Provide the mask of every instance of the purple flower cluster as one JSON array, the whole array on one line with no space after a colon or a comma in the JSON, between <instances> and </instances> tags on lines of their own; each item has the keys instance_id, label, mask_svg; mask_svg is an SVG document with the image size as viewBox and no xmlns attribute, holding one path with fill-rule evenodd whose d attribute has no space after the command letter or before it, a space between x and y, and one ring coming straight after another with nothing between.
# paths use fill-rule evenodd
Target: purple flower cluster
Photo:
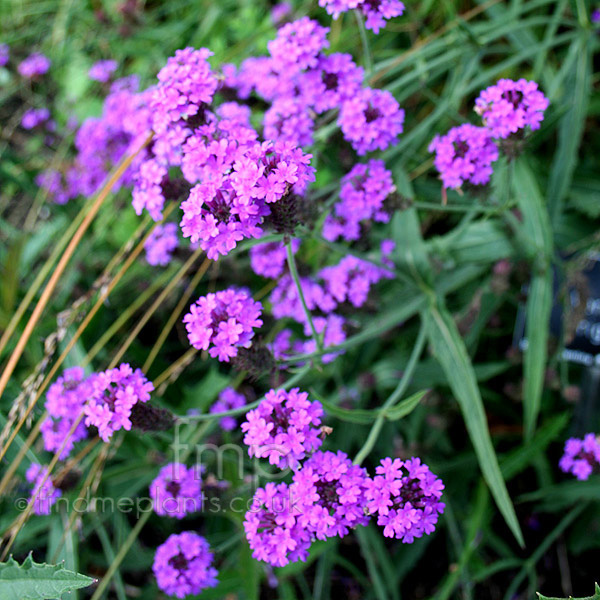
<instances>
[{"instance_id":1,"label":"purple flower cluster","mask_svg":"<svg viewBox=\"0 0 600 600\"><path fill-rule=\"evenodd\" d=\"M263 235L262 225L265 216L271 213L270 205L279 201L290 192L302 194L310 181L314 181L314 169L309 166L311 155L305 154L291 143L282 141L260 143L250 139L248 144L243 144L244 138L230 139L226 137L219 140L211 139L207 143L197 131L185 144L182 168L185 178L192 183L201 181L192 188L188 199L182 203L183 216L181 224L183 235L200 244L210 258L216 259L220 255L226 255L243 238L257 238Z\"/></svg>"},{"instance_id":2,"label":"purple flower cluster","mask_svg":"<svg viewBox=\"0 0 600 600\"><path fill-rule=\"evenodd\" d=\"M571 473L580 480L587 480L594 470L600 468L600 439L593 433L587 433L583 439L571 438L566 441L564 449L564 453L560 460L559 465L562 471L566 473Z\"/></svg>"},{"instance_id":3,"label":"purple flower cluster","mask_svg":"<svg viewBox=\"0 0 600 600\"><path fill-rule=\"evenodd\" d=\"M188 531L170 535L165 542L158 547L156 551L152 568L159 588L168 595L180 598L193 594L198 594L204 589L216 586L218 582L216 578L218 574L217 570L212 566L213 560L213 555L205 538L192 532Z\"/></svg>"},{"instance_id":4,"label":"purple flower cluster","mask_svg":"<svg viewBox=\"0 0 600 600\"><path fill-rule=\"evenodd\" d=\"M381 28L385 27L386 21L388 19L402 15L404 11L404 4L398 0L319 0L319 5L325 8L328 13L336 20L341 13L356 9L362 13L366 19L365 26L376 34L378 34Z\"/></svg>"},{"instance_id":5,"label":"purple flower cluster","mask_svg":"<svg viewBox=\"0 0 600 600\"><path fill-rule=\"evenodd\" d=\"M385 148L394 143L398 135L402 132L404 114L390 92L363 87L364 71L355 64L350 55L337 53L326 56L323 51L328 45L326 37L327 29L306 17L281 27L276 38L268 44L270 57L249 58L243 62L238 72L230 64L224 67L226 85L236 89L242 99L254 92L271 104L264 117L264 129L267 136L292 142L299 146L312 144L315 116L329 110L339 108L338 123L345 137L359 154ZM393 0L379 3L381 7L393 4Z\"/></svg>"},{"instance_id":6,"label":"purple flower cluster","mask_svg":"<svg viewBox=\"0 0 600 600\"><path fill-rule=\"evenodd\" d=\"M365 469L353 464L346 454L340 451L336 452L315 452L293 476L293 489L296 496L299 512L298 521L301 526L308 530L312 538L323 539L336 536L344 537L352 529L359 525L366 525L369 519L365 511L368 476Z\"/></svg>"},{"instance_id":7,"label":"purple flower cluster","mask_svg":"<svg viewBox=\"0 0 600 600\"><path fill-rule=\"evenodd\" d=\"M21 126L25 129L29 130L33 129L38 126L43 124L50 119L50 111L46 107L38 109L28 109L23 115L21 122Z\"/></svg>"},{"instance_id":8,"label":"purple flower cluster","mask_svg":"<svg viewBox=\"0 0 600 600\"><path fill-rule=\"evenodd\" d=\"M244 395L238 392L233 387L227 387L220 392L218 399L210 408L210 413L218 413L240 408L246 404L246 399ZM236 417L230 416L225 416L220 419L220 424L223 430L227 431L231 431L235 429L237 425Z\"/></svg>"},{"instance_id":9,"label":"purple flower cluster","mask_svg":"<svg viewBox=\"0 0 600 600\"><path fill-rule=\"evenodd\" d=\"M197 349L206 350L210 347L209 354L213 357L218 357L219 361L227 362L238 354L238 347L249 348L254 334L253 328L262 326L261 314L262 310L262 304L253 300L247 291L230 288L226 290L208 294L199 298L190 308L190 312L186 314L183 320L187 330L190 344Z\"/></svg>"},{"instance_id":10,"label":"purple flower cluster","mask_svg":"<svg viewBox=\"0 0 600 600\"><path fill-rule=\"evenodd\" d=\"M25 476L27 481L33 485L30 497L30 500L37 495L32 508L34 514L41 515L45 515L49 514L52 506L62 494L61 490L55 488L50 477L47 477L48 471L48 467L43 467L36 463L32 463L27 470Z\"/></svg>"},{"instance_id":11,"label":"purple flower cluster","mask_svg":"<svg viewBox=\"0 0 600 600\"><path fill-rule=\"evenodd\" d=\"M64 442L64 447L58 459L64 460L71 452L75 443L87 437L87 430L82 420L77 426L71 436L67 437L68 433L84 409L84 405L91 395L93 388L90 379L85 377L83 369L79 367L72 367L64 371L62 375L50 386L46 395L45 408L49 416L43 421L40 429L44 442L44 447L47 451L56 452L61 448Z\"/></svg>"},{"instance_id":12,"label":"purple flower cluster","mask_svg":"<svg viewBox=\"0 0 600 600\"><path fill-rule=\"evenodd\" d=\"M249 252L250 258L250 262L252 269L256 274L267 278L276 279L282 275L285 269L287 257L287 253L285 245L280 242L266 242L268 243L258 244L252 247ZM292 241L292 249L295 254L298 250L301 242L298 238Z\"/></svg>"},{"instance_id":13,"label":"purple flower cluster","mask_svg":"<svg viewBox=\"0 0 600 600\"><path fill-rule=\"evenodd\" d=\"M325 289L338 303L349 302L356 308L363 306L367 299L371 287L383 278L393 278L393 274L387 270L355 257L350 254L342 259L338 265L327 267L320 271L320 275L325 282Z\"/></svg>"},{"instance_id":14,"label":"purple flower cluster","mask_svg":"<svg viewBox=\"0 0 600 600\"><path fill-rule=\"evenodd\" d=\"M475 111L482 117L485 127L493 138L505 138L528 127L532 130L538 129L544 117L544 113L550 102L539 89L536 82L523 79L516 81L508 79L501 79L494 85L483 90L475 102Z\"/></svg>"},{"instance_id":15,"label":"purple flower cluster","mask_svg":"<svg viewBox=\"0 0 600 600\"><path fill-rule=\"evenodd\" d=\"M317 22L306 17L287 24L279 30L276 38L268 43L268 49L273 61L273 66L278 72L293 71L301 71L316 66L318 56L324 48L330 46L327 38L328 28L321 27Z\"/></svg>"},{"instance_id":16,"label":"purple flower cluster","mask_svg":"<svg viewBox=\"0 0 600 600\"><path fill-rule=\"evenodd\" d=\"M172 254L177 248L179 244L177 233L177 225L173 223L168 223L163 225L157 225L146 241L144 245L146 260L151 266L165 266L169 264L172 258Z\"/></svg>"},{"instance_id":17,"label":"purple flower cluster","mask_svg":"<svg viewBox=\"0 0 600 600\"><path fill-rule=\"evenodd\" d=\"M105 83L110 80L112 75L118 66L117 62L114 60L101 60L94 63L88 72L88 77L93 80Z\"/></svg>"},{"instance_id":18,"label":"purple flower cluster","mask_svg":"<svg viewBox=\"0 0 600 600\"><path fill-rule=\"evenodd\" d=\"M137 93L138 82L136 77L129 77L114 82L104 104L102 117L90 117L83 122L75 137L76 158L64 175L52 170L41 173L38 183L45 188L56 202L61 204L80 195L89 196L96 192L105 180L111 168L130 150L136 149L149 130L149 114L145 106L145 93ZM114 192L121 187L130 185L141 161L139 157L115 185Z\"/></svg>"},{"instance_id":19,"label":"purple flower cluster","mask_svg":"<svg viewBox=\"0 0 600 600\"><path fill-rule=\"evenodd\" d=\"M452 128L443 136L436 135L429 147L429 151L436 154L434 163L445 188L459 188L465 183L476 185L488 184L493 170L491 164L498 159L499 153L495 139L505 139L526 129L534 130L539 128L549 101L539 89L537 83L523 79L516 81L501 79L494 85L483 90L475 102L475 111L483 118L483 127L466 124Z\"/></svg>"},{"instance_id":20,"label":"purple flower cluster","mask_svg":"<svg viewBox=\"0 0 600 600\"><path fill-rule=\"evenodd\" d=\"M377 475L366 483L367 510L373 515L377 515L377 524L384 527L384 536L401 539L405 543L412 543L414 539L433 532L439 516L443 511L445 506L440 500L444 486L441 480L434 475L417 457L404 461L398 459L384 458L376 469Z\"/></svg>"},{"instance_id":21,"label":"purple flower cluster","mask_svg":"<svg viewBox=\"0 0 600 600\"><path fill-rule=\"evenodd\" d=\"M323 226L323 237L330 241L334 241L340 237L348 241L359 240L361 233L361 223L372 220L385 223L389 222L390 214L384 209L384 203L388 196L395 191L395 188L390 171L386 169L383 161L373 159L364 164L358 164L341 180L340 199L335 205L333 215L328 215Z\"/></svg>"},{"instance_id":22,"label":"purple flower cluster","mask_svg":"<svg viewBox=\"0 0 600 600\"><path fill-rule=\"evenodd\" d=\"M245 435L244 443L249 446L249 455L268 458L270 463L282 469L287 467L296 468L299 462L309 453L319 448L322 442L320 435L321 418L323 411L321 404L316 401L309 401L307 392L300 392L297 387L288 392L281 390L269 390L257 408L250 411L246 414L247 421L240 426Z\"/></svg>"},{"instance_id":23,"label":"purple flower cluster","mask_svg":"<svg viewBox=\"0 0 600 600\"><path fill-rule=\"evenodd\" d=\"M22 61L17 68L18 71L21 76L28 79L32 79L45 74L49 70L51 63L50 59L40 53L35 52Z\"/></svg>"},{"instance_id":24,"label":"purple flower cluster","mask_svg":"<svg viewBox=\"0 0 600 600\"><path fill-rule=\"evenodd\" d=\"M348 302L355 307L360 307L365 304L372 285L376 284L382 279L390 279L394 276L391 271L349 255L340 260L340 264L323 268L316 276L324 283L308 277L300 277L300 283L307 307L311 314L315 331L323 338L323 347L337 346L345 341L346 335L344 328L345 319L334 312L339 305ZM273 316L278 319L291 318L303 326L304 335L311 336L312 331L299 297L297 288L291 276L287 273L279 280L270 297ZM273 354L276 359L287 359L291 353L302 354L316 351L316 341L312 339L293 342L291 329L284 329L276 337L272 345ZM339 353L332 353L322 355L322 362L327 363L333 361Z\"/></svg>"},{"instance_id":25,"label":"purple flower cluster","mask_svg":"<svg viewBox=\"0 0 600 600\"><path fill-rule=\"evenodd\" d=\"M188 47L181 50L177 50L174 57L169 58L166 65L158 73L159 82L150 95L150 107L152 114L152 128L159 135L165 133L170 124L179 122L183 118L188 118L197 114L202 107L211 103L218 84L218 80L212 71L207 59L213 54L207 48L196 49Z\"/></svg>"},{"instance_id":26,"label":"purple flower cluster","mask_svg":"<svg viewBox=\"0 0 600 600\"><path fill-rule=\"evenodd\" d=\"M294 499L293 488L284 483L275 484L269 481L264 488L257 489L253 498L251 507L246 514L244 525L245 532L249 545L253 552L253 557L275 566L281 567L291 562L307 559L311 540L308 530L299 523L300 514Z\"/></svg>"},{"instance_id":27,"label":"purple flower cluster","mask_svg":"<svg viewBox=\"0 0 600 600\"><path fill-rule=\"evenodd\" d=\"M140 369L133 370L126 362L117 367L90 376L92 387L91 395L84 407L86 426L96 426L99 435L105 442L109 440L115 431L122 429L130 430L132 425L130 419L132 409L139 402L147 402L150 398L150 393L154 388L153 384L148 381Z\"/></svg>"},{"instance_id":28,"label":"purple flower cluster","mask_svg":"<svg viewBox=\"0 0 600 600\"><path fill-rule=\"evenodd\" d=\"M149 491L153 504L154 511L159 515L181 519L189 513L197 512L200 508L201 494L201 471L196 467L187 468L179 463L170 463L162 468L157 476L150 485Z\"/></svg>"},{"instance_id":29,"label":"purple flower cluster","mask_svg":"<svg viewBox=\"0 0 600 600\"><path fill-rule=\"evenodd\" d=\"M275 391L271 390L255 410L248 412L248 421L242 424L242 430L247 432L244 442L250 446L250 455L269 457L271 463L283 469L290 466L294 469L292 483L270 483L257 490L245 518L244 527L253 556L274 566L283 566L291 562L306 559L311 542L336 536L343 537L358 526L367 524L371 516L377 515L379 525L384 526L384 536L400 538L405 543L412 543L414 539L433 532L439 516L445 508L440 500L444 484L417 458L406 460L384 458L376 469L376 476L371 479L365 469L353 463L344 452L319 451L301 444L294 450L292 441L284 435L291 430L292 419L304 418L309 407L290 406L271 402ZM295 454L295 463L280 460L281 453ZM322 411L319 404L317 422L312 425L319 425ZM297 430L294 426L293 433L297 438Z\"/></svg>"},{"instance_id":30,"label":"purple flower cluster","mask_svg":"<svg viewBox=\"0 0 600 600\"><path fill-rule=\"evenodd\" d=\"M403 132L404 113L391 93L386 90L376 90L369 88L364 88L353 97L343 103L340 111L339 124L344 136L352 145L358 154L362 155L375 150L384 150L394 143L399 134Z\"/></svg>"},{"instance_id":31,"label":"purple flower cluster","mask_svg":"<svg viewBox=\"0 0 600 600\"><path fill-rule=\"evenodd\" d=\"M434 164L439 173L445 188L459 188L464 183L470 183L474 185L482 185L488 182L493 171L491 164L498 159L498 149L487 129L469 124L464 124L453 128L444 136L435 136L429 147L429 151L436 153Z\"/></svg>"}]
</instances>

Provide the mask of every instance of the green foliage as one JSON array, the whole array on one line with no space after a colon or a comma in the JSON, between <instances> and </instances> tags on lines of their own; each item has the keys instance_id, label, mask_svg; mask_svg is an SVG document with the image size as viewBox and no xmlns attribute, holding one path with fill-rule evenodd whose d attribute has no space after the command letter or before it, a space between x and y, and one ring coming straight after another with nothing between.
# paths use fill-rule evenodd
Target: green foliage
<instances>
[{"instance_id":1,"label":"green foliage","mask_svg":"<svg viewBox=\"0 0 600 600\"><path fill-rule=\"evenodd\" d=\"M549 597L545 596L540 593L537 593L539 600L600 600L600 587L597 582L595 585L595 592L593 596L589 596L582 598L575 598L570 595L568 599L555 597Z\"/></svg>"},{"instance_id":2,"label":"green foliage","mask_svg":"<svg viewBox=\"0 0 600 600\"><path fill-rule=\"evenodd\" d=\"M95 580L84 575L65 569L63 564L55 565L49 565L45 563L34 563L31 552L20 566L11 556L6 563L0 563L0 594L3 600L51 600L60 599L64 593L90 586Z\"/></svg>"}]
</instances>

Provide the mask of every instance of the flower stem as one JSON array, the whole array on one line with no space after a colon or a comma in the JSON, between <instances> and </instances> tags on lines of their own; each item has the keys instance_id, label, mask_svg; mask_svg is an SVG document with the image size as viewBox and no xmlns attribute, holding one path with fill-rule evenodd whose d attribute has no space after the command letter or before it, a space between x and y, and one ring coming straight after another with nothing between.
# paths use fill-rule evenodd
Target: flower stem
<instances>
[{"instance_id":1,"label":"flower stem","mask_svg":"<svg viewBox=\"0 0 600 600\"><path fill-rule=\"evenodd\" d=\"M360 465L371 451L377 439L386 417L386 410L392 408L402 397L411 381L415 369L424 347L426 338L425 327L421 324L418 336L403 374L396 388L388 398L382 407L380 412L372 426L368 436L363 446L357 454L354 460L354 464Z\"/></svg>"},{"instance_id":2,"label":"flower stem","mask_svg":"<svg viewBox=\"0 0 600 600\"><path fill-rule=\"evenodd\" d=\"M372 71L373 67L372 58L369 46L365 27L364 23L363 18L359 11L355 10L354 12L358 25L359 32L363 49L364 55L365 74L365 78L369 77Z\"/></svg>"},{"instance_id":3,"label":"flower stem","mask_svg":"<svg viewBox=\"0 0 600 600\"><path fill-rule=\"evenodd\" d=\"M286 247L288 267L293 280L296 286L299 298L301 302L307 321L309 325L318 350L319 351L323 351L323 345L314 325L311 314L306 303L296 265L291 240L286 243Z\"/></svg>"}]
</instances>

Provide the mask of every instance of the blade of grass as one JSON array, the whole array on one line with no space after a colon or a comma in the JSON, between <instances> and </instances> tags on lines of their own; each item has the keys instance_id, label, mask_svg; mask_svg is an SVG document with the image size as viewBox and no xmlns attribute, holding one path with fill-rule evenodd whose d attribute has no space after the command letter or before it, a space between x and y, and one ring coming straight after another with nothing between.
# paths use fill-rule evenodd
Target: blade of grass
<instances>
[{"instance_id":1,"label":"blade of grass","mask_svg":"<svg viewBox=\"0 0 600 600\"><path fill-rule=\"evenodd\" d=\"M49 280L12 353L0 377L0 398L23 352L28 341L67 265L85 233L104 202L111 192L114 185L120 178L138 154L151 140L151 134L137 151L131 153L122 159L97 195L93 203L80 224L63 253Z\"/></svg>"}]
</instances>

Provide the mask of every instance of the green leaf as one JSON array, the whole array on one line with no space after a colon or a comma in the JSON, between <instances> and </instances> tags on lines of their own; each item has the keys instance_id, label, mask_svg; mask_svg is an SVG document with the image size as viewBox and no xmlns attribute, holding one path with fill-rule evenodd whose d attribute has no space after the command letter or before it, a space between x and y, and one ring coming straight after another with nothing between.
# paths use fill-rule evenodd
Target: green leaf
<instances>
[{"instance_id":1,"label":"green leaf","mask_svg":"<svg viewBox=\"0 0 600 600\"><path fill-rule=\"evenodd\" d=\"M390 421L396 421L406 416L412 412L423 398L430 390L422 390L405 399L396 406L385 411L386 419Z\"/></svg>"},{"instance_id":2,"label":"green leaf","mask_svg":"<svg viewBox=\"0 0 600 600\"><path fill-rule=\"evenodd\" d=\"M464 344L453 320L445 307L432 303L429 309L422 312L423 321L426 327L430 344L445 373L450 387L460 406L467 429L475 450L481 470L499 509L517 541L523 546L523 536L499 466L490 436L482 400L477 384L475 374Z\"/></svg>"},{"instance_id":3,"label":"green leaf","mask_svg":"<svg viewBox=\"0 0 600 600\"><path fill-rule=\"evenodd\" d=\"M21 566L11 556L6 563L0 563L0 597L4 600L56 600L61 598L62 594L91 585L96 580L81 574L65 569L62 564L57 565L39 564L34 562L30 553Z\"/></svg>"},{"instance_id":4,"label":"green leaf","mask_svg":"<svg viewBox=\"0 0 600 600\"><path fill-rule=\"evenodd\" d=\"M561 211L562 203L569 192L575 168L582 139L591 89L592 59L590 50L591 46L588 42L588 32L573 43L577 59L576 65L571 71L571 76L565 83L564 95L568 102L569 108L562 118L559 127L557 149L549 172L548 191L548 204L552 222L556 223Z\"/></svg>"},{"instance_id":5,"label":"green leaf","mask_svg":"<svg viewBox=\"0 0 600 600\"><path fill-rule=\"evenodd\" d=\"M524 387L523 391L524 411L524 426L526 439L530 439L535 429L541 402L546 364L549 324L552 305L552 274L550 263L553 249L552 234L549 217L534 177L526 163L520 159L515 166L515 191L523 217L523 229L536 248L536 263L528 294L526 316L526 333L527 342L524 359Z\"/></svg>"},{"instance_id":6,"label":"green leaf","mask_svg":"<svg viewBox=\"0 0 600 600\"><path fill-rule=\"evenodd\" d=\"M423 281L429 283L432 279L432 272L425 246L421 235L419 219L415 208L410 208L395 213L392 222L393 239L396 243L396 250L394 254L394 261L399 268L405 270L408 276L418 284Z\"/></svg>"},{"instance_id":7,"label":"green leaf","mask_svg":"<svg viewBox=\"0 0 600 600\"><path fill-rule=\"evenodd\" d=\"M600 585L597 583L595 583L595 592L593 596L589 596L584 598L575 598L569 595L569 600L600 600ZM549 597L545 596L540 593L537 593L539 600L568 600L563 598L553 597Z\"/></svg>"}]
</instances>

